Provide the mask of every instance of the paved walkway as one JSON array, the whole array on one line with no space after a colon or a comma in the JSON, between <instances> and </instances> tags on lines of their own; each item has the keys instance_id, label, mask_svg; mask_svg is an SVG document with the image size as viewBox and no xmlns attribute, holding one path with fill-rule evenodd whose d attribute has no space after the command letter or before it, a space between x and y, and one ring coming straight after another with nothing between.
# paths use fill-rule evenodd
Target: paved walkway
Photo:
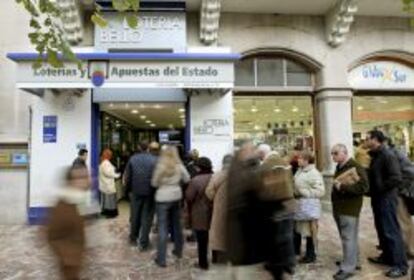
<instances>
[{"instance_id":1,"label":"paved walkway","mask_svg":"<svg viewBox=\"0 0 414 280\"><path fill-rule=\"evenodd\" d=\"M85 269L83 274L85 279L114 280L132 279L137 280L145 279L158 280L217 279L229 279L226 268L212 267L209 272L203 272L193 267L196 260L196 248L194 243L186 243L184 258L178 261L169 255L168 268L158 268L152 262L155 252L140 253L136 248L129 246L126 241L128 236L128 211L124 204L121 208L121 216L112 220L99 219L87 226L88 246ZM34 226L0 226L0 279L41 279L45 280L58 279L55 265L55 261L42 237L42 227ZM333 219L329 213L325 213L320 222L319 247L319 258L316 264L298 266L292 279L317 280L332 279L332 275L336 272L335 261L339 259L341 254L339 240ZM378 280L387 278L383 276L385 268L367 263L366 257L377 254L375 247L377 243L370 208L365 208L362 216L360 238L363 270L352 279ZM266 272L259 270L253 280L261 280L270 279ZM407 277L402 279L407 280L411 278Z\"/></svg>"}]
</instances>

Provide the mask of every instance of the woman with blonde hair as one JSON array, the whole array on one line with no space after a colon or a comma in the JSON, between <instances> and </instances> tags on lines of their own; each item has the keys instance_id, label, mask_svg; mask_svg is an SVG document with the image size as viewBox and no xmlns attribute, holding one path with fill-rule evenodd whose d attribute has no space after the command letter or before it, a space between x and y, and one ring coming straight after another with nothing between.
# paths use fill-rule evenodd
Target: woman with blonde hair
<instances>
[{"instance_id":1,"label":"woman with blonde hair","mask_svg":"<svg viewBox=\"0 0 414 280\"><path fill-rule=\"evenodd\" d=\"M101 192L101 198L102 214L108 218L113 218L118 215L117 200L116 190L115 183L115 179L119 178L121 175L115 171L115 168L110 161L112 157L112 151L109 149L104 149L101 155L101 163L99 167L99 188Z\"/></svg>"},{"instance_id":2,"label":"woman with blonde hair","mask_svg":"<svg viewBox=\"0 0 414 280\"><path fill-rule=\"evenodd\" d=\"M173 146L167 146L162 149L160 157L152 178L152 186L157 188L155 196L156 204L156 209L158 224L158 233L157 256L154 262L161 267L166 267L166 254L168 235L168 226L171 222L173 231L174 247L173 253L177 258L182 258L183 242L183 238L181 224L180 202L183 197L183 192L180 183L188 183L190 179L190 176L181 161L178 155L177 148Z\"/></svg>"},{"instance_id":3,"label":"woman with blonde hair","mask_svg":"<svg viewBox=\"0 0 414 280\"><path fill-rule=\"evenodd\" d=\"M294 178L294 191L297 202L297 207L295 215L295 235L294 239L295 243L295 251L297 255L300 255L302 237L306 237L306 251L305 255L301 260L302 263L312 263L316 261L316 247L317 241L318 223L321 213L321 204L320 199L325 193L325 189L322 175L316 168L314 163L315 159L312 153L307 151L304 151L299 154L298 161L299 168L297 171Z\"/></svg>"}]
</instances>

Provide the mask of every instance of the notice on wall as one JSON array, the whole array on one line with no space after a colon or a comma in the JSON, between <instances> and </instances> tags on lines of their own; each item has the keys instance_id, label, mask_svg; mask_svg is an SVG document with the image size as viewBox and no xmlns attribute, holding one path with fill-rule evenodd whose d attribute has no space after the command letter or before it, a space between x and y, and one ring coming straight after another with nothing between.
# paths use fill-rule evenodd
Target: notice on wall
<instances>
[{"instance_id":1,"label":"notice on wall","mask_svg":"<svg viewBox=\"0 0 414 280\"><path fill-rule=\"evenodd\" d=\"M43 119L43 143L56 143L57 141L57 116L55 115L51 115L53 116L44 116Z\"/></svg>"}]
</instances>

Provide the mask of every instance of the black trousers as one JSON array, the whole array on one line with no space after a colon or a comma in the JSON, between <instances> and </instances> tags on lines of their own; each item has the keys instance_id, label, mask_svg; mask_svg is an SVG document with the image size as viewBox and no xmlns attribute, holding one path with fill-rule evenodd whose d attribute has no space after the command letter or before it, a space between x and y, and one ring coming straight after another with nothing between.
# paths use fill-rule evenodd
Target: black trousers
<instances>
[{"instance_id":1,"label":"black trousers","mask_svg":"<svg viewBox=\"0 0 414 280\"><path fill-rule=\"evenodd\" d=\"M198 253L198 259L199 267L203 269L207 269L208 267L208 242L209 236L208 231L204 230L196 230L196 234Z\"/></svg>"},{"instance_id":2,"label":"black trousers","mask_svg":"<svg viewBox=\"0 0 414 280\"><path fill-rule=\"evenodd\" d=\"M388 263L393 266L404 270L408 270L408 264L400 227L397 217L397 193L392 191L380 196L372 197L371 202L375 223L375 225L380 243L381 248L383 251L383 256Z\"/></svg>"},{"instance_id":3,"label":"black trousers","mask_svg":"<svg viewBox=\"0 0 414 280\"><path fill-rule=\"evenodd\" d=\"M307 237L306 240L306 248L305 257L312 258L316 258L315 245L312 237ZM294 238L295 254L300 256L301 252L302 238L301 234L295 232L294 234Z\"/></svg>"}]
</instances>

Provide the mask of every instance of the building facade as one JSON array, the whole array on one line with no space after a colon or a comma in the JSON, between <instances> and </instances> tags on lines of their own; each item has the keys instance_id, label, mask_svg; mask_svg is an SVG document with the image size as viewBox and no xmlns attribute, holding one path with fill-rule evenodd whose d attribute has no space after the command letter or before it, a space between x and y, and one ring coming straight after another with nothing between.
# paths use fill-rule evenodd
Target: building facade
<instances>
[{"instance_id":1,"label":"building facade","mask_svg":"<svg viewBox=\"0 0 414 280\"><path fill-rule=\"evenodd\" d=\"M114 106L121 105L124 109L137 103L181 103L180 110L186 113L181 127L185 149L198 148L202 154L212 158L217 169L222 156L247 138L257 143L266 142L282 153L288 154L294 149L313 149L318 157L318 165L328 182L333 173L334 165L330 157L330 148L337 142L345 143L352 151L353 140L363 139L367 131L375 127L385 130L411 157L414 149L414 37L413 28L399 1L363 1L331 1L319 0L311 4L306 1L293 1L287 5L280 1L259 0L255 5L244 3L231 3L214 0L158 1L158 8L145 10L146 3L157 1L141 1L144 8L140 18L142 35L123 26L112 31L95 29L88 19L88 5L82 4L79 16L83 26L82 57L88 66L88 75L63 79L45 69L44 76L30 72L30 62L33 58L26 36L28 25L21 24L20 36L5 32L2 61L2 94L6 102L1 103L0 143L4 153L29 151L30 156L27 165L8 166L0 171L0 180L14 187L0 189L0 200L4 208L19 204L21 211L3 212L0 222L25 222L27 214L35 220L51 202L59 168L70 163L79 147L87 147L91 152L91 169L96 170L99 150L105 145L101 137L105 130L99 121L106 122L99 113L106 110L114 116ZM29 21L13 1L8 0L4 3L15 16L2 17L5 25ZM138 78L128 77L127 70L150 67L161 71L173 71L166 77L147 74ZM49 116L56 116L57 120L54 143L45 142L44 124L53 126L56 121ZM184 20L185 28L179 29L180 21L169 21L168 13L175 13ZM124 134L111 132L108 141L117 142ZM190 75L184 67L190 70L198 67L204 73ZM99 85L99 74L104 71L105 82ZM128 119L118 112L115 116L128 123ZM115 69L124 69L123 79ZM176 66L181 74L173 75ZM165 38L169 34L178 34L171 38ZM137 106L136 112L146 110Z\"/></svg>"}]
</instances>

